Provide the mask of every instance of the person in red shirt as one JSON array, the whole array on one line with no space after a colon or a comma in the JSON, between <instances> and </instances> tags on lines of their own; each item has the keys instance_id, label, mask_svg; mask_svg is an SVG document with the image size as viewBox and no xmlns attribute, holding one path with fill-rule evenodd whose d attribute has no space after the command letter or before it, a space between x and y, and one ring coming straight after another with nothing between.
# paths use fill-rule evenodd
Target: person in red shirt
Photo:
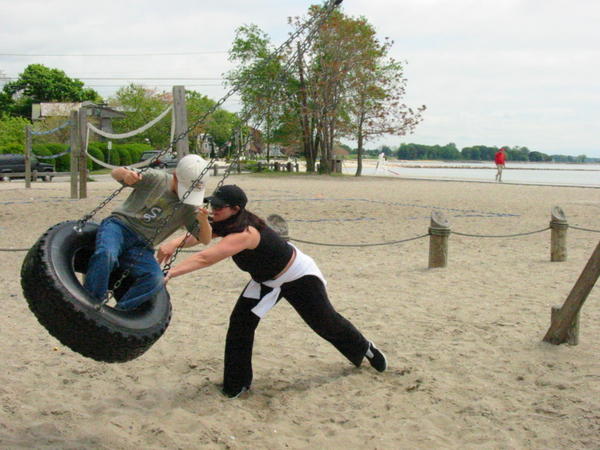
<instances>
[{"instance_id":1,"label":"person in red shirt","mask_svg":"<svg viewBox=\"0 0 600 450\"><path fill-rule=\"evenodd\" d=\"M497 172L495 178L497 182L502 182L502 172L505 166L506 155L506 151L505 147L502 147L496 152L495 157L495 163L497 168Z\"/></svg>"}]
</instances>

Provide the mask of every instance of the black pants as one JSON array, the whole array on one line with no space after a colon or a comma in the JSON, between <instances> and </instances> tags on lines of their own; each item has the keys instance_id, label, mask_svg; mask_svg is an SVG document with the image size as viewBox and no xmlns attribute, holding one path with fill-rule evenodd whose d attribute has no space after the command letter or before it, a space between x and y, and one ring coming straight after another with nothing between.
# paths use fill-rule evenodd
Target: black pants
<instances>
[{"instance_id":1,"label":"black pants","mask_svg":"<svg viewBox=\"0 0 600 450\"><path fill-rule=\"evenodd\" d=\"M297 280L282 285L280 298L285 298L311 328L315 332L333 345L351 362L358 367L361 363L368 349L369 343L353 324L335 311L328 298L325 286L317 276L305 276ZM261 319L250 310L257 305L260 300L250 299L241 295L238 300L232 312L226 339L224 370L224 390L234 392L245 386L249 387L253 376L251 360L255 331ZM262 286L261 298L266 291L271 288Z\"/></svg>"}]
</instances>

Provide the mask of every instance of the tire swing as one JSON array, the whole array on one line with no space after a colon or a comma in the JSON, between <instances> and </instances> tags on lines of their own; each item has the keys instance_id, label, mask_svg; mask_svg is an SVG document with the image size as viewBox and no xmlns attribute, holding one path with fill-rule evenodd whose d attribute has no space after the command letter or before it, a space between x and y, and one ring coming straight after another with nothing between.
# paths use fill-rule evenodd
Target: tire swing
<instances>
[{"instance_id":1,"label":"tire swing","mask_svg":"<svg viewBox=\"0 0 600 450\"><path fill-rule=\"evenodd\" d=\"M89 220L125 187L120 187L90 213L78 221L67 221L56 224L47 230L27 253L21 268L21 285L30 309L49 333L75 352L101 362L125 362L135 359L147 351L165 332L170 322L172 310L169 294L165 287L134 310L124 310L111 306L106 300L100 301L92 297L82 285L77 274L86 274L89 260L95 249L95 239L99 225ZM125 294L134 281L128 272L117 269L111 274L109 289L117 301ZM199 185L214 163L212 158L184 195L182 201ZM182 247L180 246L163 268L164 274L168 271ZM232 168L231 164L218 184L222 185ZM163 222L171 220L180 203ZM162 229L158 226L150 243Z\"/></svg>"},{"instance_id":2,"label":"tire swing","mask_svg":"<svg viewBox=\"0 0 600 450\"><path fill-rule=\"evenodd\" d=\"M72 350L95 360L109 363L131 361L146 352L165 332L169 324L172 312L169 294L164 288L138 308L130 311L120 310L98 302L81 285L76 273L86 274L87 263L93 252L98 224L89 221L78 232L78 221L66 221L53 226L43 234L26 255L21 270L21 284L30 309L50 334ZM131 278L125 277L113 294L117 300L132 283ZM123 275L115 271L111 277L112 284Z\"/></svg>"}]
</instances>

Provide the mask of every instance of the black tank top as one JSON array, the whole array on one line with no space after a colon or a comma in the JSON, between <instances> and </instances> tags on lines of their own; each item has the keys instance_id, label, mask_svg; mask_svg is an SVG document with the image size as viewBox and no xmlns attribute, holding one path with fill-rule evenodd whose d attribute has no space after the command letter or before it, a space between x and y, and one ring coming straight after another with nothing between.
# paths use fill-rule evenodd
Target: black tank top
<instances>
[{"instance_id":1,"label":"black tank top","mask_svg":"<svg viewBox=\"0 0 600 450\"><path fill-rule=\"evenodd\" d=\"M253 280L260 283L272 279L282 271L290 260L293 255L293 248L273 230L268 226L259 231L260 235L260 241L258 246L254 250L247 249L232 256L232 258L238 267L242 270L250 273Z\"/></svg>"}]
</instances>

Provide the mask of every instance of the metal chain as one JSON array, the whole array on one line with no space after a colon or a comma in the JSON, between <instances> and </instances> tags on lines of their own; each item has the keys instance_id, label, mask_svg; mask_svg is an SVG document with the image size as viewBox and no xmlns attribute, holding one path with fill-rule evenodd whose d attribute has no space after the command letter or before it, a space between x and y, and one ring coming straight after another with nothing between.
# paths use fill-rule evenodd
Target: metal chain
<instances>
[{"instance_id":1,"label":"metal chain","mask_svg":"<svg viewBox=\"0 0 600 450\"><path fill-rule=\"evenodd\" d=\"M329 16L334 9L341 3L339 0L330 0L321 15L321 16L305 23L300 28L290 35L290 37L265 59L265 64L274 60L297 38L307 29L312 25L313 28L304 40L303 45L307 41L312 40L319 28ZM223 104L230 97L240 90L242 86L236 83L228 92L197 120L185 130L173 139L168 148L162 150L152 158L158 159L174 148L178 142L188 135L192 130L202 123ZM122 190L122 187L113 192L110 196L97 207L78 221L81 229L88 220L89 220L101 209L119 194ZM147 166L139 170L139 173L143 173L150 168Z\"/></svg>"},{"instance_id":2,"label":"metal chain","mask_svg":"<svg viewBox=\"0 0 600 450\"><path fill-rule=\"evenodd\" d=\"M266 59L265 63L272 61L300 35L311 26L314 26L302 43L301 47L307 47L324 21L341 2L336 0L331 0L319 20L315 19L308 21L297 30ZM185 130L173 139L169 146L155 155L153 159L158 159L175 147L177 143L185 137L195 128L206 120L210 114L214 113L227 99L241 89L241 84L235 84L233 88L204 114ZM160 232L181 206L183 202L199 184L206 173L216 161L212 158L199 176L183 195L181 200L173 209L171 213L160 221L151 239L147 240L151 246ZM95 208L78 221L74 229L80 233L86 223L99 211L117 196L126 186L121 186L112 193ZM126 269L100 304L96 305L97 309L108 302L114 291L118 289L130 271ZM239 164L239 159L247 141L242 145L240 145L233 163L229 165L217 186L221 187L226 179L230 174L235 163ZM188 232L164 267L163 272L166 276L179 252L183 247L190 233ZM255 108L251 108L240 122L240 127L247 122ZM146 166L137 172L141 174L145 173L150 167ZM285 72L286 73L294 60L294 56L288 63ZM141 257L141 250L138 256Z\"/></svg>"},{"instance_id":3,"label":"metal chain","mask_svg":"<svg viewBox=\"0 0 600 450\"><path fill-rule=\"evenodd\" d=\"M309 24L316 24L306 37L302 42L300 48L293 53L288 62L280 73L280 77L284 82L290 70L295 64L296 60L311 43L320 27L329 16L335 7L341 3L340 1L332 1L319 20L315 19L313 21L307 22L283 44L265 60L265 64L270 61L295 39L294 35L297 37L304 29L308 28ZM234 167L240 164L240 160L243 150L250 139L250 134L245 139L245 141L241 142L233 160L226 169L221 179L217 184L217 189L224 185L225 180L229 177ZM184 247L186 240L191 235L188 231L167 262L163 266L163 273L166 275L171 268L178 255ZM240 123L234 132L240 132L242 127L250 118L253 113L259 106L255 105L245 112L240 119ZM232 92L232 89L221 101L221 105ZM211 167L214 163L214 157L207 167ZM279 80L274 80L269 86L273 90L274 82ZM237 85L236 88L241 89L241 85ZM207 117L211 110L203 118ZM190 191L194 188L193 184ZM264 120L264 116L260 121Z\"/></svg>"},{"instance_id":4,"label":"metal chain","mask_svg":"<svg viewBox=\"0 0 600 450\"><path fill-rule=\"evenodd\" d=\"M530 232L519 233L506 235L486 235L470 234L458 232L452 230L450 234L455 234L461 236L470 237L493 238L504 238L524 236L530 235L543 232L549 230L550 226L543 229Z\"/></svg>"}]
</instances>

